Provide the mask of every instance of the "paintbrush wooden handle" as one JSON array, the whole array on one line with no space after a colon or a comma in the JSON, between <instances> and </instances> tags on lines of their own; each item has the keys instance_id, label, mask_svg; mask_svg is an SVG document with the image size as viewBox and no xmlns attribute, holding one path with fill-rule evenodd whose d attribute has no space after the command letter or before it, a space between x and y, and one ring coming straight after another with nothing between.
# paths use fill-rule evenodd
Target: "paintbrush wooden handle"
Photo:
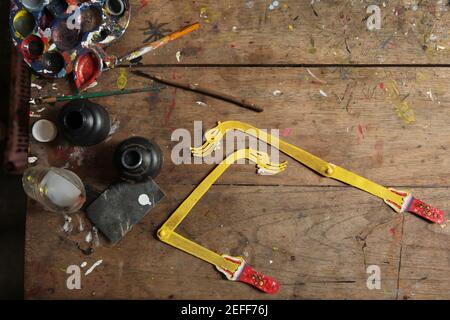
<instances>
[{"instance_id":1,"label":"paintbrush wooden handle","mask_svg":"<svg viewBox=\"0 0 450 320\"><path fill-rule=\"evenodd\" d=\"M57 97L41 97L43 98L38 98L35 100L36 104L40 104L49 103L54 103L58 102L58 101Z\"/></svg>"},{"instance_id":2,"label":"paintbrush wooden handle","mask_svg":"<svg viewBox=\"0 0 450 320\"><path fill-rule=\"evenodd\" d=\"M118 58L115 62L116 66L120 65L124 62L134 60L168 43L184 36L190 33L199 29L200 25L198 22L193 24L173 33L170 34L160 39L138 49L137 49L130 53L122 57Z\"/></svg>"},{"instance_id":3,"label":"paintbrush wooden handle","mask_svg":"<svg viewBox=\"0 0 450 320\"><path fill-rule=\"evenodd\" d=\"M197 22L171 34L167 35L168 41L172 41L177 39L181 37L199 29L200 27L200 23Z\"/></svg>"}]
</instances>

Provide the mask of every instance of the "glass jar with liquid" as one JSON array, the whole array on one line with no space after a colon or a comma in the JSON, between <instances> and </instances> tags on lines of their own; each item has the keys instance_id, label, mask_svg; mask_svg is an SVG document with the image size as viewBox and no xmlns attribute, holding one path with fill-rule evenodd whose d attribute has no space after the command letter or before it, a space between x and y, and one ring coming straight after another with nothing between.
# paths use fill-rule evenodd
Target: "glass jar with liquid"
<instances>
[{"instance_id":1,"label":"glass jar with liquid","mask_svg":"<svg viewBox=\"0 0 450 320\"><path fill-rule=\"evenodd\" d=\"M24 173L22 181L25 192L31 198L42 204L47 209L54 212L58 212L66 214L76 212L82 207L86 200L86 192L82 181L77 175L69 170L51 167L37 166L26 169Z\"/></svg>"}]
</instances>

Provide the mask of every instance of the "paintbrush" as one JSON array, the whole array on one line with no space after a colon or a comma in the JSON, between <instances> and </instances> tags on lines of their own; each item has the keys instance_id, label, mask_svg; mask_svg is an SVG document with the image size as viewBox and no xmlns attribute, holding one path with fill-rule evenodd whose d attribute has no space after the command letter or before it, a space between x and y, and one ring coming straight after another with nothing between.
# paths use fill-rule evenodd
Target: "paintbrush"
<instances>
[{"instance_id":1,"label":"paintbrush","mask_svg":"<svg viewBox=\"0 0 450 320\"><path fill-rule=\"evenodd\" d=\"M98 98L105 97L123 95L138 93L147 92L156 92L160 90L153 87L143 87L145 88L130 89L118 90L98 92L84 93L76 95L66 96L52 96L37 98L35 100L36 104L51 103L70 101L77 100Z\"/></svg>"},{"instance_id":2,"label":"paintbrush","mask_svg":"<svg viewBox=\"0 0 450 320\"><path fill-rule=\"evenodd\" d=\"M136 75L170 86L193 92L202 94L224 101L228 102L247 109L257 112L263 112L264 110L260 107L252 103L247 102L245 99L236 98L236 97L213 90L201 87L195 84L185 84L176 82L171 80L163 79L155 75L148 74L141 71L135 70L130 71Z\"/></svg>"},{"instance_id":3,"label":"paintbrush","mask_svg":"<svg viewBox=\"0 0 450 320\"><path fill-rule=\"evenodd\" d=\"M77 63L75 66L75 74L77 74L75 85L79 91L84 91L104 72L112 69L121 65L127 61L132 61L143 56L144 55L163 46L172 41L182 37L200 28L200 24L197 22L180 30L170 34L162 38L121 57L117 57L113 55L109 55L100 48L99 47L95 48L96 56L104 58L98 58L97 64L103 66L102 70L98 70L96 75L89 77L86 82L81 67L90 64L82 63ZM92 70L86 70L87 73L92 73ZM78 71L78 65L80 65L80 69Z\"/></svg>"},{"instance_id":4,"label":"paintbrush","mask_svg":"<svg viewBox=\"0 0 450 320\"><path fill-rule=\"evenodd\" d=\"M195 23L180 30L170 34L160 39L142 47L131 52L121 57L117 57L113 55L109 55L100 48L96 48L97 52L99 56L104 56L103 61L98 61L98 65L103 65L103 68L98 73L95 77L91 77L88 81L76 81L76 86L79 91L83 91L87 89L103 72L110 70L121 65L125 62L129 62L141 57L146 54L170 42L188 34L200 28L200 23ZM75 73L79 75L80 79L84 79L83 70L77 70L77 64L75 68Z\"/></svg>"},{"instance_id":5,"label":"paintbrush","mask_svg":"<svg viewBox=\"0 0 450 320\"><path fill-rule=\"evenodd\" d=\"M135 50L127 55L118 58L115 65L118 66L122 64L126 61L131 61L136 59L170 42L186 35L200 28L200 23L195 23L182 29L176 32L170 34L160 39L140 48Z\"/></svg>"}]
</instances>

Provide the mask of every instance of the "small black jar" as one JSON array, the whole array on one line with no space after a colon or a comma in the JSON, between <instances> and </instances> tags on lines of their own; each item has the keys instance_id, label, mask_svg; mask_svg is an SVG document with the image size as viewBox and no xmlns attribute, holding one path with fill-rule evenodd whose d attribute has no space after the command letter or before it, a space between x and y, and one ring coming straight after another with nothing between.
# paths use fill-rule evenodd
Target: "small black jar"
<instances>
[{"instance_id":1,"label":"small black jar","mask_svg":"<svg viewBox=\"0 0 450 320\"><path fill-rule=\"evenodd\" d=\"M72 144L76 146L92 146L103 142L109 135L111 127L111 121L108 113L104 107L88 100L76 100L65 105L60 112L58 121L59 123L60 131L67 140Z\"/></svg>"},{"instance_id":2,"label":"small black jar","mask_svg":"<svg viewBox=\"0 0 450 320\"><path fill-rule=\"evenodd\" d=\"M138 182L144 181L150 177L155 178L159 173L162 167L163 161L163 155L161 150L158 145L142 137L132 137L120 143L115 152L115 156L114 156L116 165L121 173L123 179Z\"/></svg>"}]
</instances>

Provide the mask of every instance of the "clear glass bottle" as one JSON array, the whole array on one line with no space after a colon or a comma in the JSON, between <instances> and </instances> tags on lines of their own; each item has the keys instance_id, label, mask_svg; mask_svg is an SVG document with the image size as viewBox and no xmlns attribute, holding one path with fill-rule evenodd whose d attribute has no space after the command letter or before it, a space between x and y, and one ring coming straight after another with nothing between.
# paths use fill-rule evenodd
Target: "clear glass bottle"
<instances>
[{"instance_id":1,"label":"clear glass bottle","mask_svg":"<svg viewBox=\"0 0 450 320\"><path fill-rule=\"evenodd\" d=\"M27 169L24 173L22 181L25 192L31 198L42 204L47 209L54 212L58 212L66 214L76 212L82 207L86 200L86 192L82 181L77 175L69 170L51 167L39 166L35 166Z\"/></svg>"}]
</instances>

